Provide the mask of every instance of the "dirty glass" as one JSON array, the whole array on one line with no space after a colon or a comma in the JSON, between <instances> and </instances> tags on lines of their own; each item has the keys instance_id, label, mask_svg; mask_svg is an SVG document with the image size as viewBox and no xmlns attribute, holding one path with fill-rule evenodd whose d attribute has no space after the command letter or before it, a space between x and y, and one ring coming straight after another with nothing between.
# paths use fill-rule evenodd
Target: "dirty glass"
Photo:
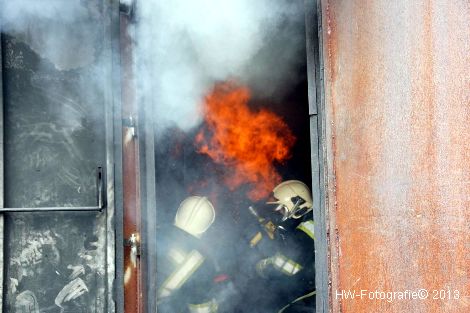
<instances>
[{"instance_id":1,"label":"dirty glass","mask_svg":"<svg viewBox=\"0 0 470 313\"><path fill-rule=\"evenodd\" d=\"M97 176L100 168L106 172L106 136L105 105L107 49L105 19L109 8L100 1L43 1L40 6L28 1L0 2L2 9L2 52L4 156L4 208L46 208L97 207L98 195ZM113 312L113 307L107 305L109 292L107 258L108 211L106 207L98 212L46 212L6 213L4 231L4 272L3 312Z\"/></svg>"}]
</instances>

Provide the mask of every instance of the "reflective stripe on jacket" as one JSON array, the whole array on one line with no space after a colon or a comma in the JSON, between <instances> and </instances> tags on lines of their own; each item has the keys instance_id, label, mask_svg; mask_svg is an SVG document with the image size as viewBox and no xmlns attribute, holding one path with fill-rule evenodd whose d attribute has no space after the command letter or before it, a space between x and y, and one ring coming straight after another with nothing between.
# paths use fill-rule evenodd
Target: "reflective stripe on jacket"
<instances>
[{"instance_id":1,"label":"reflective stripe on jacket","mask_svg":"<svg viewBox=\"0 0 470 313\"><path fill-rule=\"evenodd\" d=\"M303 222L298 225L297 228L307 234L311 239L315 239L314 234L314 222L313 220L310 220Z\"/></svg>"},{"instance_id":2,"label":"reflective stripe on jacket","mask_svg":"<svg viewBox=\"0 0 470 313\"><path fill-rule=\"evenodd\" d=\"M175 270L171 274L164 282L158 292L158 297L162 298L170 296L173 292L181 287L201 265L204 261L205 258L196 250L192 250L186 257L185 255L184 261L181 261Z\"/></svg>"},{"instance_id":3,"label":"reflective stripe on jacket","mask_svg":"<svg viewBox=\"0 0 470 313\"><path fill-rule=\"evenodd\" d=\"M272 264L276 269L289 276L297 274L302 268L302 266L294 261L279 253L278 253L273 257L272 258Z\"/></svg>"},{"instance_id":4,"label":"reflective stripe on jacket","mask_svg":"<svg viewBox=\"0 0 470 313\"><path fill-rule=\"evenodd\" d=\"M212 300L205 303L199 304L190 304L188 305L189 311L191 313L216 313L218 308L215 299L212 299Z\"/></svg>"}]
</instances>

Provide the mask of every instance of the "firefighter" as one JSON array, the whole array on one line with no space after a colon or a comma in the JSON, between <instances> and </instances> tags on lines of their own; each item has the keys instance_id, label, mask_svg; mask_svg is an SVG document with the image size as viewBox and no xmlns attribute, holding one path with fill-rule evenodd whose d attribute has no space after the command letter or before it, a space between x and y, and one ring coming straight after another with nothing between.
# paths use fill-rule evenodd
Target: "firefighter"
<instances>
[{"instance_id":1,"label":"firefighter","mask_svg":"<svg viewBox=\"0 0 470 313\"><path fill-rule=\"evenodd\" d=\"M173 227L163 232L165 238L159 239L157 243L157 299L158 311L164 313L186 312L195 313L208 313L217 312L217 301L210 295L213 288L213 280L216 275L215 265L212 263L206 248L201 240L206 232L213 223L215 218L215 210L210 201L205 197L192 196L185 199L180 205L175 218Z\"/></svg>"},{"instance_id":2,"label":"firefighter","mask_svg":"<svg viewBox=\"0 0 470 313\"><path fill-rule=\"evenodd\" d=\"M271 287L271 294L276 295L274 299L276 309L270 312L315 312L314 253L314 224L311 212L313 208L312 196L308 187L303 183L297 180L288 180L275 187L273 191L275 202L267 202L276 205L274 211L279 215L279 220L274 223L263 218L259 219L263 226L265 235L275 243L270 245L270 253L256 263L256 271L263 281L265 285ZM263 237L260 231L251 239L250 246L254 249Z\"/></svg>"}]
</instances>

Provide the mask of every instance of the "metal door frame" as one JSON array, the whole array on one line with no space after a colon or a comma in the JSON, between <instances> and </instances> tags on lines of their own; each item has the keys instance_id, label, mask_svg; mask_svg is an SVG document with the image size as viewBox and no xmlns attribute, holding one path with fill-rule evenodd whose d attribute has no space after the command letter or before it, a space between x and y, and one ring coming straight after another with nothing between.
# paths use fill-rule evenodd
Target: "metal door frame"
<instances>
[{"instance_id":1,"label":"metal door frame","mask_svg":"<svg viewBox=\"0 0 470 313\"><path fill-rule=\"evenodd\" d=\"M2 29L0 23L0 208L4 208L4 142L3 103L3 62ZM0 267L0 312L3 312L3 305L4 283L4 221L4 216L0 213Z\"/></svg>"},{"instance_id":2,"label":"metal door frame","mask_svg":"<svg viewBox=\"0 0 470 313\"><path fill-rule=\"evenodd\" d=\"M155 281L156 281L156 245L148 238L156 238L156 224L157 220L156 213L156 191L155 160L154 123L152 119L153 108L151 99L145 99L139 109L140 123L139 127L140 131L139 146L141 172L140 176L141 194L141 216L147 221L141 225L141 249L142 271L144 279L142 282L143 296L145 302L143 306L144 312L149 313L157 312L156 298L157 292Z\"/></svg>"},{"instance_id":3,"label":"metal door frame","mask_svg":"<svg viewBox=\"0 0 470 313\"><path fill-rule=\"evenodd\" d=\"M315 273L316 297L316 313L329 313L330 276L329 265L329 234L326 189L327 191L327 176L325 143L324 142L325 138L324 89L322 45L321 0L305 0L306 49L307 65L308 93L310 123L311 155L312 181L312 190L314 202L314 208L313 212L315 224Z\"/></svg>"},{"instance_id":4,"label":"metal door frame","mask_svg":"<svg viewBox=\"0 0 470 313\"><path fill-rule=\"evenodd\" d=\"M305 9L306 42L307 48L306 53L307 61L308 97L310 121L312 188L314 203L315 235L316 239L315 244L316 294L316 313L329 313L329 280L328 223L328 218L326 208L326 175L324 141L325 136L323 71L322 48L322 43L321 6L320 0L304 0ZM155 160L154 123L151 117L153 113L152 97L140 99L139 114L139 143L141 175L140 179L141 189L141 210L146 222L142 224L141 245L142 270L146 278L143 284L143 289L145 302L144 311L150 313L157 312L155 279L156 275L155 245L149 244L148 238L155 237L156 224L155 205L156 201Z\"/></svg>"},{"instance_id":5,"label":"metal door frame","mask_svg":"<svg viewBox=\"0 0 470 313\"><path fill-rule=\"evenodd\" d=\"M143 311L147 313L157 313L157 306L156 271L156 246L150 238L156 238L156 225L157 221L156 212L156 193L155 154L155 141L154 114L154 97L140 95L139 100L138 112L139 120L138 130L139 136L139 150L140 168L141 216L145 221L141 226L141 254L142 286L144 303L143 304Z\"/></svg>"}]
</instances>

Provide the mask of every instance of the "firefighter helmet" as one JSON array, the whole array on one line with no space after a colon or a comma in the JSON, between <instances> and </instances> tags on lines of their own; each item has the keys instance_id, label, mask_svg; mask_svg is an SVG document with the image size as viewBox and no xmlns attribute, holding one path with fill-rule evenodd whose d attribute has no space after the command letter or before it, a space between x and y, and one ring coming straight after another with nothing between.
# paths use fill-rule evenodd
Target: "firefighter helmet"
<instances>
[{"instance_id":1,"label":"firefighter helmet","mask_svg":"<svg viewBox=\"0 0 470 313\"><path fill-rule=\"evenodd\" d=\"M269 204L277 204L275 211L279 211L283 216L283 221L284 221L290 218L298 219L313 210L313 203L311 194L309 188L303 182L296 180L288 180L290 181L285 181L276 186L273 191L275 199L278 200Z\"/></svg>"},{"instance_id":2,"label":"firefighter helmet","mask_svg":"<svg viewBox=\"0 0 470 313\"><path fill-rule=\"evenodd\" d=\"M211 225L214 221L215 217L215 210L212 204L206 197L190 196L181 203L176 214L174 225L179 228L196 237L200 237Z\"/></svg>"}]
</instances>

